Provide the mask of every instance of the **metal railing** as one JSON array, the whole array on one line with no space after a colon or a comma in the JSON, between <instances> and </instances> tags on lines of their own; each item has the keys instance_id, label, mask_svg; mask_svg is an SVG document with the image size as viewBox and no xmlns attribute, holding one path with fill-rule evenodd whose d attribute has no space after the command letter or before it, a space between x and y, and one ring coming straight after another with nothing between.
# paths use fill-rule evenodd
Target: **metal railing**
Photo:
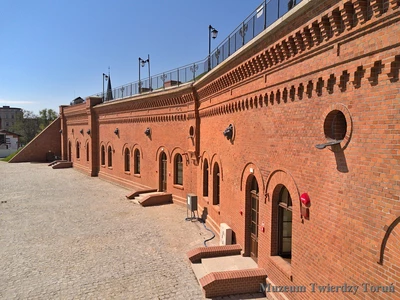
<instances>
[{"instance_id":1,"label":"metal railing","mask_svg":"<svg viewBox=\"0 0 400 300\"><path fill-rule=\"evenodd\" d=\"M211 69L213 69L275 22L292 8L303 0L269 0L263 2L225 39L204 59L185 66L161 73L139 81L137 81L112 89L112 99L116 100L142 93L155 91L173 86L178 86L184 83L195 81L202 77L208 71L208 61L210 60ZM107 98L107 91L92 95Z\"/></svg>"}]
</instances>

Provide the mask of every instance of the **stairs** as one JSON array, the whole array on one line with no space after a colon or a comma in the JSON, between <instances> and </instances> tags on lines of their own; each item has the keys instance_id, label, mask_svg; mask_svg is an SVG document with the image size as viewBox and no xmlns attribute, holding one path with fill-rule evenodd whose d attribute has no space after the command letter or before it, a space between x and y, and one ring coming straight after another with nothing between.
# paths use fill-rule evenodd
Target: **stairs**
<instances>
[{"instance_id":1,"label":"stairs","mask_svg":"<svg viewBox=\"0 0 400 300\"><path fill-rule=\"evenodd\" d=\"M266 284L267 273L265 269L259 268L256 262L251 257L243 257L240 253L241 248L240 245L228 245L224 246L216 246L204 248L204 247L194 249L188 252L187 254L191 263L192 269L203 290L205 298L211 298L239 294L244 294L257 293L260 295L260 286ZM261 297L265 299L262 294Z\"/></svg>"},{"instance_id":2,"label":"stairs","mask_svg":"<svg viewBox=\"0 0 400 300\"><path fill-rule=\"evenodd\" d=\"M70 168L73 166L73 163L69 161L56 161L56 163L52 162L54 163L49 164L50 167L51 165L53 169Z\"/></svg>"},{"instance_id":3,"label":"stairs","mask_svg":"<svg viewBox=\"0 0 400 300\"><path fill-rule=\"evenodd\" d=\"M161 205L169 203L172 203L172 194L167 193L163 192L145 192L139 194L129 201L136 204L139 204L144 207L148 206Z\"/></svg>"}]
</instances>

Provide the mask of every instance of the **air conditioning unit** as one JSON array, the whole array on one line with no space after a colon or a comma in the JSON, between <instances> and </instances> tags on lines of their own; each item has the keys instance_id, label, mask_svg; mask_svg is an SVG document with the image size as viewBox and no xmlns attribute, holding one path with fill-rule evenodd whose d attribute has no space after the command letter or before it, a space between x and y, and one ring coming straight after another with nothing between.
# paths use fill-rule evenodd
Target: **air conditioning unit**
<instances>
[{"instance_id":1,"label":"air conditioning unit","mask_svg":"<svg viewBox=\"0 0 400 300\"><path fill-rule=\"evenodd\" d=\"M231 245L232 243L232 229L225 223L221 223L220 226L220 245Z\"/></svg>"},{"instance_id":2,"label":"air conditioning unit","mask_svg":"<svg viewBox=\"0 0 400 300\"><path fill-rule=\"evenodd\" d=\"M192 212L196 211L198 209L197 206L197 195L193 194L187 194L187 209L191 211Z\"/></svg>"}]
</instances>

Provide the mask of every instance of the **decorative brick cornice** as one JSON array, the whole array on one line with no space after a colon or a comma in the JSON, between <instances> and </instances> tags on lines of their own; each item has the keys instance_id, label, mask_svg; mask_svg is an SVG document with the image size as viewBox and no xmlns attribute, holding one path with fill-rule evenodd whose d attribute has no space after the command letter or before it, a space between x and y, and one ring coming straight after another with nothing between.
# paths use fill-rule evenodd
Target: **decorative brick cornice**
<instances>
[{"instance_id":1,"label":"decorative brick cornice","mask_svg":"<svg viewBox=\"0 0 400 300\"><path fill-rule=\"evenodd\" d=\"M87 120L79 119L68 119L66 123L68 126L77 125L88 125L88 120L86 119Z\"/></svg>"},{"instance_id":2,"label":"decorative brick cornice","mask_svg":"<svg viewBox=\"0 0 400 300\"><path fill-rule=\"evenodd\" d=\"M348 88L361 88L363 84L377 85L381 81L391 82L395 82L399 80L400 59L400 52L399 55L394 55L374 61L367 61L365 58L361 65L350 65L344 70L337 69L337 73L333 74L328 71L321 76L321 71L317 70L312 73L316 76L310 80L310 75L306 75L296 78L289 82L285 81L276 83L273 87L262 88L262 91L256 91L254 95L249 95L244 98L237 99L199 110L199 114L202 118L225 114L229 114L254 109L260 109L264 107L283 104L297 100L302 100L305 93L309 99L314 95L320 97L327 93L332 94L340 92L346 92Z\"/></svg>"},{"instance_id":3,"label":"decorative brick cornice","mask_svg":"<svg viewBox=\"0 0 400 300\"><path fill-rule=\"evenodd\" d=\"M320 47L334 39L341 38L342 34L347 34L354 28L355 24L359 27L370 21L370 11L374 11L374 16L378 18L397 11L399 5L399 1L390 1L387 8L383 7L383 2L379 0L374 0L370 2L366 0L352 0L345 3L341 2L331 7L323 17L316 17L301 28L285 37L276 43L270 45L266 49L250 58L203 87L199 88L198 93L201 99L206 99L210 96L258 74L272 68L275 68L289 60L299 58L304 55L309 51L316 51L315 47Z\"/></svg>"},{"instance_id":4,"label":"decorative brick cornice","mask_svg":"<svg viewBox=\"0 0 400 300\"><path fill-rule=\"evenodd\" d=\"M73 105L64 107L63 113L64 111L64 116L69 117L87 117L86 106L85 102L81 104Z\"/></svg>"},{"instance_id":5,"label":"decorative brick cornice","mask_svg":"<svg viewBox=\"0 0 400 300\"><path fill-rule=\"evenodd\" d=\"M96 113L113 113L121 111L136 111L152 109L157 108L180 106L186 105L194 101L194 97L192 93L191 85L186 85L186 86L166 92L156 92L152 94L148 94L144 96L140 95L124 100L117 100L119 101L105 103L95 106Z\"/></svg>"},{"instance_id":6,"label":"decorative brick cornice","mask_svg":"<svg viewBox=\"0 0 400 300\"><path fill-rule=\"evenodd\" d=\"M185 121L189 118L187 114L181 113L183 114L166 114L154 116L148 116L126 117L109 117L105 115L101 116L103 117L99 119L99 124L108 124L131 123L147 123L172 122Z\"/></svg>"}]
</instances>

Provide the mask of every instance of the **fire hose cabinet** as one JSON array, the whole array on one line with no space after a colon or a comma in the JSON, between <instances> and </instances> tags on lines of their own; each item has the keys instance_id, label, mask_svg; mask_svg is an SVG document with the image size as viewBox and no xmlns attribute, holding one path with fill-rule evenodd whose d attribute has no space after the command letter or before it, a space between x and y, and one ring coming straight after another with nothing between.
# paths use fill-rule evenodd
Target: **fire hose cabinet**
<instances>
[{"instance_id":1,"label":"fire hose cabinet","mask_svg":"<svg viewBox=\"0 0 400 300\"><path fill-rule=\"evenodd\" d=\"M192 212L197 211L198 208L197 207L198 198L197 195L193 194L187 194L187 209L191 211Z\"/></svg>"}]
</instances>

